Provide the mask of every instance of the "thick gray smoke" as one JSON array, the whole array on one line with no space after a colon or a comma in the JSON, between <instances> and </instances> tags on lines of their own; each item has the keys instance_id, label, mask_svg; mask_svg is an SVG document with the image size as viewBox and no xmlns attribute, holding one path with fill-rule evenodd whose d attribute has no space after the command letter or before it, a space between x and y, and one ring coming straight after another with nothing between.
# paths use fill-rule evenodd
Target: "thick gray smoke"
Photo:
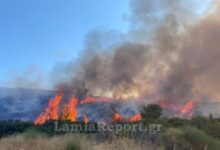
<instances>
[{"instance_id":1,"label":"thick gray smoke","mask_svg":"<svg viewBox=\"0 0 220 150\"><path fill-rule=\"evenodd\" d=\"M126 34L113 33L108 37L101 38L103 35L102 31L93 33L88 38L85 46L85 50L80 58L69 64L62 73L62 78L58 78L57 87L63 86L64 90L73 94L82 99L85 95L102 96L117 98L139 99L150 101L157 101L161 99L168 102L183 104L190 99L194 99L199 102L210 101L220 101L220 79L220 22L217 8L210 5L203 15L199 10L201 9L201 1L181 0L132 0L130 4L132 12L130 16L131 24L130 31Z\"/></svg>"}]
</instances>

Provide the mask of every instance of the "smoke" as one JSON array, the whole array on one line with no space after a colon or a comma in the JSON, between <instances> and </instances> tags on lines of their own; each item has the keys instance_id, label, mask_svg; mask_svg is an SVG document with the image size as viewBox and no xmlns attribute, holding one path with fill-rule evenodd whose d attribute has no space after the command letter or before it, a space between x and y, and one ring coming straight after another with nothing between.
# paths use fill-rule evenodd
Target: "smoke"
<instances>
[{"instance_id":1,"label":"smoke","mask_svg":"<svg viewBox=\"0 0 220 150\"><path fill-rule=\"evenodd\" d=\"M8 73L8 80L3 83L0 83L0 86L4 87L13 88L17 88L34 89L50 89L49 86L50 88L49 84L47 84L46 80L46 76L43 70L37 66L33 65L31 65L21 71L13 70Z\"/></svg>"},{"instance_id":2,"label":"smoke","mask_svg":"<svg viewBox=\"0 0 220 150\"><path fill-rule=\"evenodd\" d=\"M220 72L220 41L220 24L218 12L217 2L208 4L206 11L200 11L201 7L201 1L181 0L132 0L130 4L131 8L130 20L131 22L130 29L127 34L122 34L115 32L107 32L107 33L95 31L88 36L85 45L85 49L80 58L68 64L62 72L60 76L56 75L57 81L56 86L64 88L65 91L75 95L80 99L87 95L111 97L117 99L138 99L151 101L157 101L161 99L170 102L183 104L190 99L194 99L201 102L208 101L220 101L220 84L219 80Z\"/></svg>"}]
</instances>

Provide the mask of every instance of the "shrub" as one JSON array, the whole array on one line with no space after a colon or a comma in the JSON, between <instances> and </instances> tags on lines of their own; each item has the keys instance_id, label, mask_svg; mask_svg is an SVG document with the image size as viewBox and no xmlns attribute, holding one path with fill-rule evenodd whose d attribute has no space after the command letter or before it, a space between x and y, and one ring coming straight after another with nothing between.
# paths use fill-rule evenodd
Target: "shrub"
<instances>
[{"instance_id":1,"label":"shrub","mask_svg":"<svg viewBox=\"0 0 220 150\"><path fill-rule=\"evenodd\" d=\"M191 125L203 131L207 134L213 137L220 139L220 123L216 120L211 119L213 120L211 120L201 116L197 116L197 117L192 118L191 123Z\"/></svg>"},{"instance_id":2,"label":"shrub","mask_svg":"<svg viewBox=\"0 0 220 150\"><path fill-rule=\"evenodd\" d=\"M184 127L185 135L186 139L191 143L193 148L196 149L202 149L206 148L212 150L219 150L220 148L220 141L213 138L207 135L207 134L196 128L190 127L186 127L185 129Z\"/></svg>"},{"instance_id":3,"label":"shrub","mask_svg":"<svg viewBox=\"0 0 220 150\"><path fill-rule=\"evenodd\" d=\"M22 133L27 129L33 126L33 123L29 122L27 122L16 120L9 120L7 121L0 121L0 137L2 137L14 134L21 133Z\"/></svg>"},{"instance_id":4,"label":"shrub","mask_svg":"<svg viewBox=\"0 0 220 150\"><path fill-rule=\"evenodd\" d=\"M144 118L142 119L153 120L158 119L162 114L162 109L159 105L155 104L150 104L148 105L143 107L143 109L141 111L141 116Z\"/></svg>"},{"instance_id":5,"label":"shrub","mask_svg":"<svg viewBox=\"0 0 220 150\"><path fill-rule=\"evenodd\" d=\"M161 138L161 144L165 150L178 149L185 150L189 150L190 148L190 143L187 141L186 140L184 136L184 131L180 129L175 128L171 128L166 131L166 132L162 134L160 138Z\"/></svg>"},{"instance_id":6,"label":"shrub","mask_svg":"<svg viewBox=\"0 0 220 150\"><path fill-rule=\"evenodd\" d=\"M202 116L196 116L197 117L193 117L191 120L191 122L192 126L193 126L199 129L204 129L205 127L209 122L210 121L206 118Z\"/></svg>"},{"instance_id":7,"label":"shrub","mask_svg":"<svg viewBox=\"0 0 220 150\"><path fill-rule=\"evenodd\" d=\"M176 127L174 128L180 127L187 126L191 123L188 123L191 121L184 119L176 118L172 118L168 120L168 122L171 127Z\"/></svg>"},{"instance_id":8,"label":"shrub","mask_svg":"<svg viewBox=\"0 0 220 150\"><path fill-rule=\"evenodd\" d=\"M204 131L211 136L216 138L220 139L220 123L216 122L212 122L214 123L209 123L206 127Z\"/></svg>"}]
</instances>

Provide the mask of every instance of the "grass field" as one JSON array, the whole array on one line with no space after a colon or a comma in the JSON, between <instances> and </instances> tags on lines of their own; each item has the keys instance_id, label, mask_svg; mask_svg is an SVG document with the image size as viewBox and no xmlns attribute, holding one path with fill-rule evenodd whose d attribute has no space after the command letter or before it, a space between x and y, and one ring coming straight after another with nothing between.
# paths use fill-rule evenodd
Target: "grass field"
<instances>
[{"instance_id":1,"label":"grass field","mask_svg":"<svg viewBox=\"0 0 220 150\"><path fill-rule=\"evenodd\" d=\"M50 138L40 134L33 137L29 135L23 134L14 136L4 138L0 140L0 150L140 150L144 149L148 150L146 145L141 145L127 138L113 139L112 141L100 142L95 141L97 140L93 140L90 138L85 137L87 136L81 135L69 134L51 137Z\"/></svg>"},{"instance_id":2,"label":"grass field","mask_svg":"<svg viewBox=\"0 0 220 150\"><path fill-rule=\"evenodd\" d=\"M21 134L13 135L5 137L0 139L0 150L220 150L220 140L217 138L215 138L196 128L189 126L184 127L176 128L167 128L166 130L156 137L154 142L151 141L151 139L144 138L142 139L123 136L122 137L116 136L109 137L104 139L98 134L83 134L69 133L61 135L48 136L47 134L32 130L28 130Z\"/></svg>"}]
</instances>

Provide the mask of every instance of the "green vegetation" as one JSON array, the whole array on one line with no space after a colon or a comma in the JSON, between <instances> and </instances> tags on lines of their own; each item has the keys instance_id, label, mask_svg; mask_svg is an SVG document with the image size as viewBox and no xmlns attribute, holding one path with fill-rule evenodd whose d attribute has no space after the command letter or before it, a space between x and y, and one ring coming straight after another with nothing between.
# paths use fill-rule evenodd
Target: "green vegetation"
<instances>
[{"instance_id":1,"label":"green vegetation","mask_svg":"<svg viewBox=\"0 0 220 150\"><path fill-rule=\"evenodd\" d=\"M183 129L185 133L185 137L189 142L190 140L191 146L192 144L193 149L204 149L219 150L220 148L220 142L219 138L218 140L213 138L202 131L196 128L192 127L187 127Z\"/></svg>"},{"instance_id":2,"label":"green vegetation","mask_svg":"<svg viewBox=\"0 0 220 150\"><path fill-rule=\"evenodd\" d=\"M160 140L161 142L161 146L165 146L164 147L165 150L176 149L186 150L193 149L200 150L198 149L204 150L202 149L219 150L220 146L220 141L219 139L215 139L202 131L196 128L188 126L189 127L177 128L169 128L165 133L161 134Z\"/></svg>"},{"instance_id":3,"label":"green vegetation","mask_svg":"<svg viewBox=\"0 0 220 150\"><path fill-rule=\"evenodd\" d=\"M67 143L66 148L66 150L81 150L81 146L79 145L80 144L74 141Z\"/></svg>"},{"instance_id":4,"label":"green vegetation","mask_svg":"<svg viewBox=\"0 0 220 150\"><path fill-rule=\"evenodd\" d=\"M146 119L147 120L154 120L159 118L162 114L162 108L158 105L154 104L150 104L148 105L143 107L142 111L141 109L141 114L142 118Z\"/></svg>"},{"instance_id":5,"label":"green vegetation","mask_svg":"<svg viewBox=\"0 0 220 150\"><path fill-rule=\"evenodd\" d=\"M185 134L183 130L176 128L169 128L165 133L161 134L160 140L161 142L160 144L163 149L168 150L174 149L189 150L191 147L190 143L185 139Z\"/></svg>"},{"instance_id":6,"label":"green vegetation","mask_svg":"<svg viewBox=\"0 0 220 150\"><path fill-rule=\"evenodd\" d=\"M22 133L27 129L34 126L35 125L31 122L27 122L16 120L10 120L6 121L0 121L0 138L6 136L14 134Z\"/></svg>"}]
</instances>

